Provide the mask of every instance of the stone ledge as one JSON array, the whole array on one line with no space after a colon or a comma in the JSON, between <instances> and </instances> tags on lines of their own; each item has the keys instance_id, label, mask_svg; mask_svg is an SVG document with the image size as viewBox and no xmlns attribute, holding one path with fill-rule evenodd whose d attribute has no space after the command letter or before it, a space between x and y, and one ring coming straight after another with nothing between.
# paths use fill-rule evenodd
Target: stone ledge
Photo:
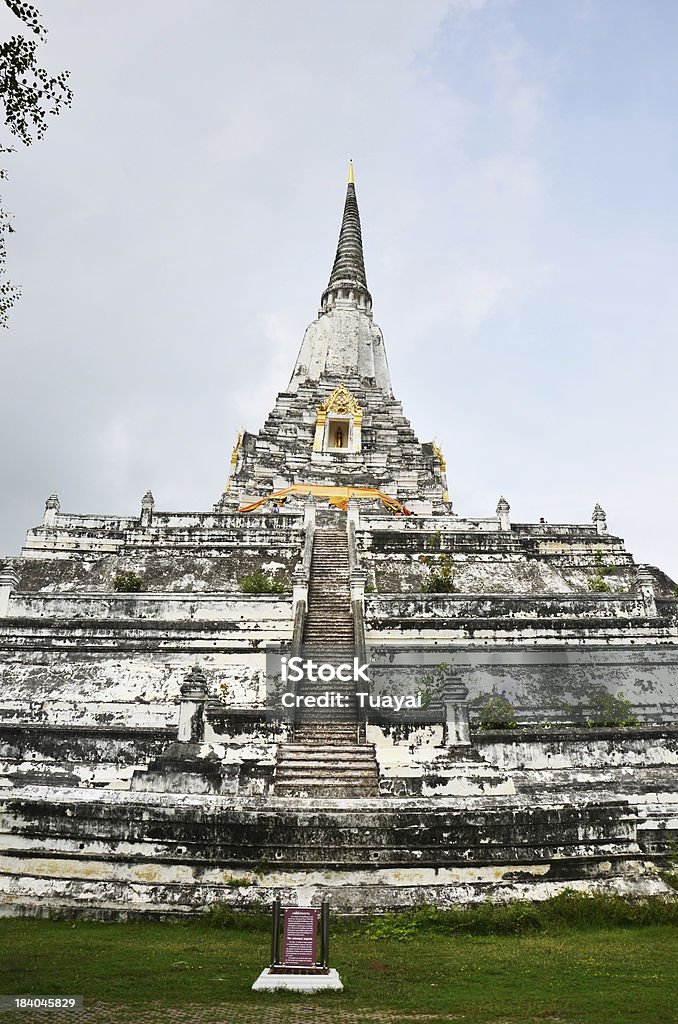
<instances>
[{"instance_id":1,"label":"stone ledge","mask_svg":"<svg viewBox=\"0 0 678 1024\"><path fill-rule=\"evenodd\" d=\"M6 721L0 721L0 734L8 732L19 732L24 740L28 741L32 732L46 734L52 733L84 736L96 738L103 737L119 737L132 740L136 737L155 737L163 739L176 737L176 727L122 725L114 726L104 724L94 725L63 724L46 722Z\"/></svg>"},{"instance_id":2,"label":"stone ledge","mask_svg":"<svg viewBox=\"0 0 678 1024\"><path fill-rule=\"evenodd\" d=\"M472 730L472 743L481 746L485 743L494 744L498 741L507 743L536 742L543 741L547 742L563 740L568 741L606 739L622 740L627 738L632 740L678 738L678 725L668 725L629 727L589 727L581 726L546 728L542 727L520 726L514 729Z\"/></svg>"}]
</instances>

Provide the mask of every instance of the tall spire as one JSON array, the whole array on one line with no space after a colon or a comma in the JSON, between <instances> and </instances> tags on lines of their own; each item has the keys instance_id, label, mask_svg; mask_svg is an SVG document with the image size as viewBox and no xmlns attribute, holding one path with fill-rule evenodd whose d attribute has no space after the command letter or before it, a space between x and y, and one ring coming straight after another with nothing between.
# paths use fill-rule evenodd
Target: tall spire
<instances>
[{"instance_id":1,"label":"tall spire","mask_svg":"<svg viewBox=\"0 0 678 1024\"><path fill-rule=\"evenodd\" d=\"M307 327L288 388L289 393L295 393L302 384L321 381L332 388L359 378L382 391L385 396L393 396L383 336L380 329L373 321L371 296L367 288L363 255L360 222L351 163L345 204L336 256L328 285L322 296L318 317Z\"/></svg>"},{"instance_id":2,"label":"tall spire","mask_svg":"<svg viewBox=\"0 0 678 1024\"><path fill-rule=\"evenodd\" d=\"M349 174L345 204L336 254L328 285L321 299L322 312L326 312L338 304L355 306L366 311L371 310L372 301L367 285L364 261L360 219L355 189L352 160L349 165Z\"/></svg>"}]
</instances>

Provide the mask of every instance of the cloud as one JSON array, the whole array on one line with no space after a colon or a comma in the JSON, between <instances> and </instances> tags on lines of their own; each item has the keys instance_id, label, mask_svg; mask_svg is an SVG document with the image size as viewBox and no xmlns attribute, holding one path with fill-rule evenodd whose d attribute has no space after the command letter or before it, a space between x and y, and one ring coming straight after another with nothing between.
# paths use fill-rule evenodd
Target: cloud
<instances>
[{"instance_id":1,"label":"cloud","mask_svg":"<svg viewBox=\"0 0 678 1024\"><path fill-rule=\"evenodd\" d=\"M647 5L534 4L384 0L331 7L307 0L249 5L120 0L113 5L64 0L45 15L50 35L43 54L50 68L71 68L75 105L51 125L45 141L11 157L6 195L17 229L10 241L10 273L25 288L9 334L0 339L2 453L2 551L17 551L26 527L40 520L44 497L56 487L70 510L132 513L150 485L161 508L209 508L222 488L233 438L239 428L258 429L290 375L306 324L313 318L334 256L348 157L354 157L374 315L384 330L396 392L420 437L442 440L460 513L489 514L505 489L516 518L587 519L597 499L638 556L678 572L678 546L669 514L678 497L671 473L675 369L675 113L663 97L676 94L678 74L659 22Z\"/></svg>"}]
</instances>

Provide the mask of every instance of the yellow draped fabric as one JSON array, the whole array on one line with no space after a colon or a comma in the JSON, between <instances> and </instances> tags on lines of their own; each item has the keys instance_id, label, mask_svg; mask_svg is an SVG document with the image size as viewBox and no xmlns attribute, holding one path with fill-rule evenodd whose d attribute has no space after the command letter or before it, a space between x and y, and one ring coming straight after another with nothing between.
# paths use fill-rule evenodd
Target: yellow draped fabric
<instances>
[{"instance_id":1,"label":"yellow draped fabric","mask_svg":"<svg viewBox=\"0 0 678 1024\"><path fill-rule=\"evenodd\" d=\"M348 486L344 487L300 484L296 484L268 495L251 504L238 509L240 513L248 513L254 511L270 501L282 501L288 496L294 494L311 494L315 497L328 499L332 505L346 512L349 499L353 497L360 499L378 499L391 511L404 515L412 514L399 501L374 488Z\"/></svg>"}]
</instances>

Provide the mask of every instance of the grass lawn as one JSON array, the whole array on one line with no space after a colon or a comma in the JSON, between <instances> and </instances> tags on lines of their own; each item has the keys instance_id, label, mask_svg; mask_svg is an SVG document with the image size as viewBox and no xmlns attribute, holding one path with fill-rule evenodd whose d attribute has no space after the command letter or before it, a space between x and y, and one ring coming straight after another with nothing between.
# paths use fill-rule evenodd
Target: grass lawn
<instances>
[{"instance_id":1,"label":"grass lawn","mask_svg":"<svg viewBox=\"0 0 678 1024\"><path fill-rule=\"evenodd\" d=\"M168 1006L237 1004L281 1009L281 1020L289 1019L295 1004L312 1002L341 1018L341 1011L373 1011L405 1020L408 1014L430 1014L475 1024L500 1021L521 1024L551 1020L575 1024L670 1024L678 1019L678 929L673 924L655 924L642 927L567 928L559 934L478 935L419 932L405 938L371 937L365 928L341 929L332 941L332 965L338 968L345 986L345 993L310 996L251 993L250 986L266 963L270 945L268 931L210 927L206 924L106 923L1 919L0 924L0 989L1 993L83 994L86 1000L128 1006L130 1020L143 1020L144 1004ZM0 1014L0 1019L26 1020L26 1014ZM57 1019L43 1013L35 1019Z\"/></svg>"}]
</instances>

